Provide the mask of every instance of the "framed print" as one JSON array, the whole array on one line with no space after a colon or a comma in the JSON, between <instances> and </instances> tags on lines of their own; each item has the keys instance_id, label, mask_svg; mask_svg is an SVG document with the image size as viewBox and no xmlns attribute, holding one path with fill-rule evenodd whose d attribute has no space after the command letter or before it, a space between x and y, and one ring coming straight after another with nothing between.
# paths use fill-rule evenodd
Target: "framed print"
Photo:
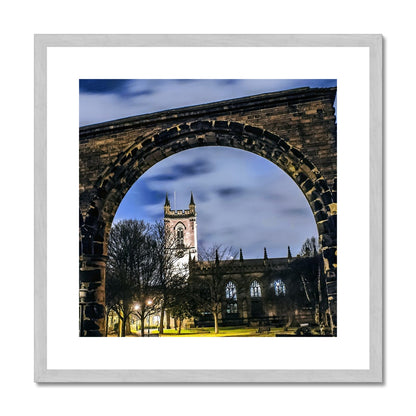
<instances>
[{"instance_id":1,"label":"framed print","mask_svg":"<svg viewBox=\"0 0 416 416\"><path fill-rule=\"evenodd\" d=\"M35 382L237 383L382 382L382 37L378 35L35 35Z\"/></svg>"}]
</instances>

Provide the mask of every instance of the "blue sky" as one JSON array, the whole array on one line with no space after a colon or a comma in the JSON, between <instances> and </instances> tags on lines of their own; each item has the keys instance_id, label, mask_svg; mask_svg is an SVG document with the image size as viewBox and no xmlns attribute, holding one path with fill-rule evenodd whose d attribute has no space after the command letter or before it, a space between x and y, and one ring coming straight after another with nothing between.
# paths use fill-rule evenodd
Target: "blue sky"
<instances>
[{"instance_id":1,"label":"blue sky","mask_svg":"<svg viewBox=\"0 0 416 416\"><path fill-rule=\"evenodd\" d=\"M151 222L163 218L163 207L166 191L169 195L172 207L176 200L176 209L184 209L188 207L191 191L193 191L197 211L198 243L208 247L213 244L242 248L245 259L263 257L263 247L267 248L269 257L284 257L287 253L287 245L291 246L292 254L297 254L306 238L317 235L315 222L307 201L295 183L280 169L269 161L251 153L242 150L223 147L205 147L192 149L170 156L152 167L134 184L123 200L116 214L115 220L136 218ZM300 87L327 87L336 86L336 80L237 80L80 80L80 126L126 117L187 106Z\"/></svg>"}]
</instances>

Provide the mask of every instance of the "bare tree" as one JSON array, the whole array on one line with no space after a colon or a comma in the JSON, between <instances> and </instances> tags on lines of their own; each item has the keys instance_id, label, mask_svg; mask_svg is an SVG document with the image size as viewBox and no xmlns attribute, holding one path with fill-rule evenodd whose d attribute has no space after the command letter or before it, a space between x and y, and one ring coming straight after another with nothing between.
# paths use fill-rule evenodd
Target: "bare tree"
<instances>
[{"instance_id":1,"label":"bare tree","mask_svg":"<svg viewBox=\"0 0 416 416\"><path fill-rule=\"evenodd\" d=\"M235 250L230 247L223 247L220 245L214 245L209 248L201 248L199 252L199 259L203 261L204 267L208 272L204 274L204 277L193 279L192 283L196 289L195 293L202 308L206 308L212 313L214 320L215 333L218 334L219 330L218 322L221 311L221 306L225 298L225 280L224 265L226 261L230 261L234 259L236 255Z\"/></svg>"},{"instance_id":2,"label":"bare tree","mask_svg":"<svg viewBox=\"0 0 416 416\"><path fill-rule=\"evenodd\" d=\"M326 299L326 293L323 279L322 278L322 259L320 255L316 255L313 257L297 257L292 261L290 266L296 277L294 282L298 282L298 288L294 287L287 291L296 295L293 299L294 304L297 306L306 306L313 307L315 311L315 323L325 322L325 311L327 306Z\"/></svg>"},{"instance_id":3,"label":"bare tree","mask_svg":"<svg viewBox=\"0 0 416 416\"><path fill-rule=\"evenodd\" d=\"M149 296L147 300L145 295L140 300L136 301L133 305L134 314L140 321L140 332L142 337L145 336L145 324L147 318L150 322L150 316L157 312L159 308L157 304Z\"/></svg>"},{"instance_id":4,"label":"bare tree","mask_svg":"<svg viewBox=\"0 0 416 416\"><path fill-rule=\"evenodd\" d=\"M132 220L125 220L119 222L112 227L109 238L106 287L106 299L107 307L115 311L119 317L120 323L120 336L126 336L126 324L130 316L134 311L134 305L138 303L146 303L154 294L154 287L156 266L156 262L153 255L154 242L150 237L150 226L142 221Z\"/></svg>"},{"instance_id":5,"label":"bare tree","mask_svg":"<svg viewBox=\"0 0 416 416\"><path fill-rule=\"evenodd\" d=\"M312 236L311 238L307 238L303 244L300 251L299 256L304 257L313 257L317 255L317 243L315 237Z\"/></svg>"}]
</instances>

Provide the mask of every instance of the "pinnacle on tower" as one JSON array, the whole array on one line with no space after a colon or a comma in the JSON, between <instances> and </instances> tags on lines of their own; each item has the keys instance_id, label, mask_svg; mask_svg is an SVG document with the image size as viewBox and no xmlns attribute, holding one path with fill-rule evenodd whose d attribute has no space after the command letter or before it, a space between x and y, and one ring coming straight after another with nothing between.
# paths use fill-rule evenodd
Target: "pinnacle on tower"
<instances>
[{"instance_id":1,"label":"pinnacle on tower","mask_svg":"<svg viewBox=\"0 0 416 416\"><path fill-rule=\"evenodd\" d=\"M264 247L264 260L267 260L268 259L266 247Z\"/></svg>"},{"instance_id":2,"label":"pinnacle on tower","mask_svg":"<svg viewBox=\"0 0 416 416\"><path fill-rule=\"evenodd\" d=\"M189 210L191 214L196 215L195 208L195 204L192 191L191 190L191 194L189 206Z\"/></svg>"},{"instance_id":3,"label":"pinnacle on tower","mask_svg":"<svg viewBox=\"0 0 416 416\"><path fill-rule=\"evenodd\" d=\"M288 259L291 259L292 258L291 249L290 251L290 246L288 246Z\"/></svg>"},{"instance_id":4,"label":"pinnacle on tower","mask_svg":"<svg viewBox=\"0 0 416 416\"><path fill-rule=\"evenodd\" d=\"M219 264L219 260L218 249L216 249L215 256L215 260L216 264Z\"/></svg>"},{"instance_id":5,"label":"pinnacle on tower","mask_svg":"<svg viewBox=\"0 0 416 416\"><path fill-rule=\"evenodd\" d=\"M243 259L243 255L241 247L240 249L240 260L242 263Z\"/></svg>"},{"instance_id":6,"label":"pinnacle on tower","mask_svg":"<svg viewBox=\"0 0 416 416\"><path fill-rule=\"evenodd\" d=\"M170 202L168 198L168 194L166 192L166 197L164 206L166 207L170 207Z\"/></svg>"}]
</instances>

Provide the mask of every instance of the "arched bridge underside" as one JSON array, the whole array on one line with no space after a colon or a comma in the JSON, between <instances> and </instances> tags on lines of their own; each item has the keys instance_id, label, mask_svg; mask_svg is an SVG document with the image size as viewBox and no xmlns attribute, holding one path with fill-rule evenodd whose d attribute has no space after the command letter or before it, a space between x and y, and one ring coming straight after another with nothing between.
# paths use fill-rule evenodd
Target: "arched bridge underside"
<instances>
[{"instance_id":1,"label":"arched bridge underside","mask_svg":"<svg viewBox=\"0 0 416 416\"><path fill-rule=\"evenodd\" d=\"M295 181L306 197L315 217L324 265L331 316L336 323L336 258L337 242L336 219L336 125L333 105L337 88L319 89L302 88L297 89L172 110L92 125L80 128L80 145L79 149L80 171L80 285L82 296L81 334L85 336L102 336L104 326L105 272L108 236L114 216L121 201L134 182L148 169L166 157L190 148L205 146L226 146L246 150L266 158L282 169Z\"/></svg>"}]
</instances>

